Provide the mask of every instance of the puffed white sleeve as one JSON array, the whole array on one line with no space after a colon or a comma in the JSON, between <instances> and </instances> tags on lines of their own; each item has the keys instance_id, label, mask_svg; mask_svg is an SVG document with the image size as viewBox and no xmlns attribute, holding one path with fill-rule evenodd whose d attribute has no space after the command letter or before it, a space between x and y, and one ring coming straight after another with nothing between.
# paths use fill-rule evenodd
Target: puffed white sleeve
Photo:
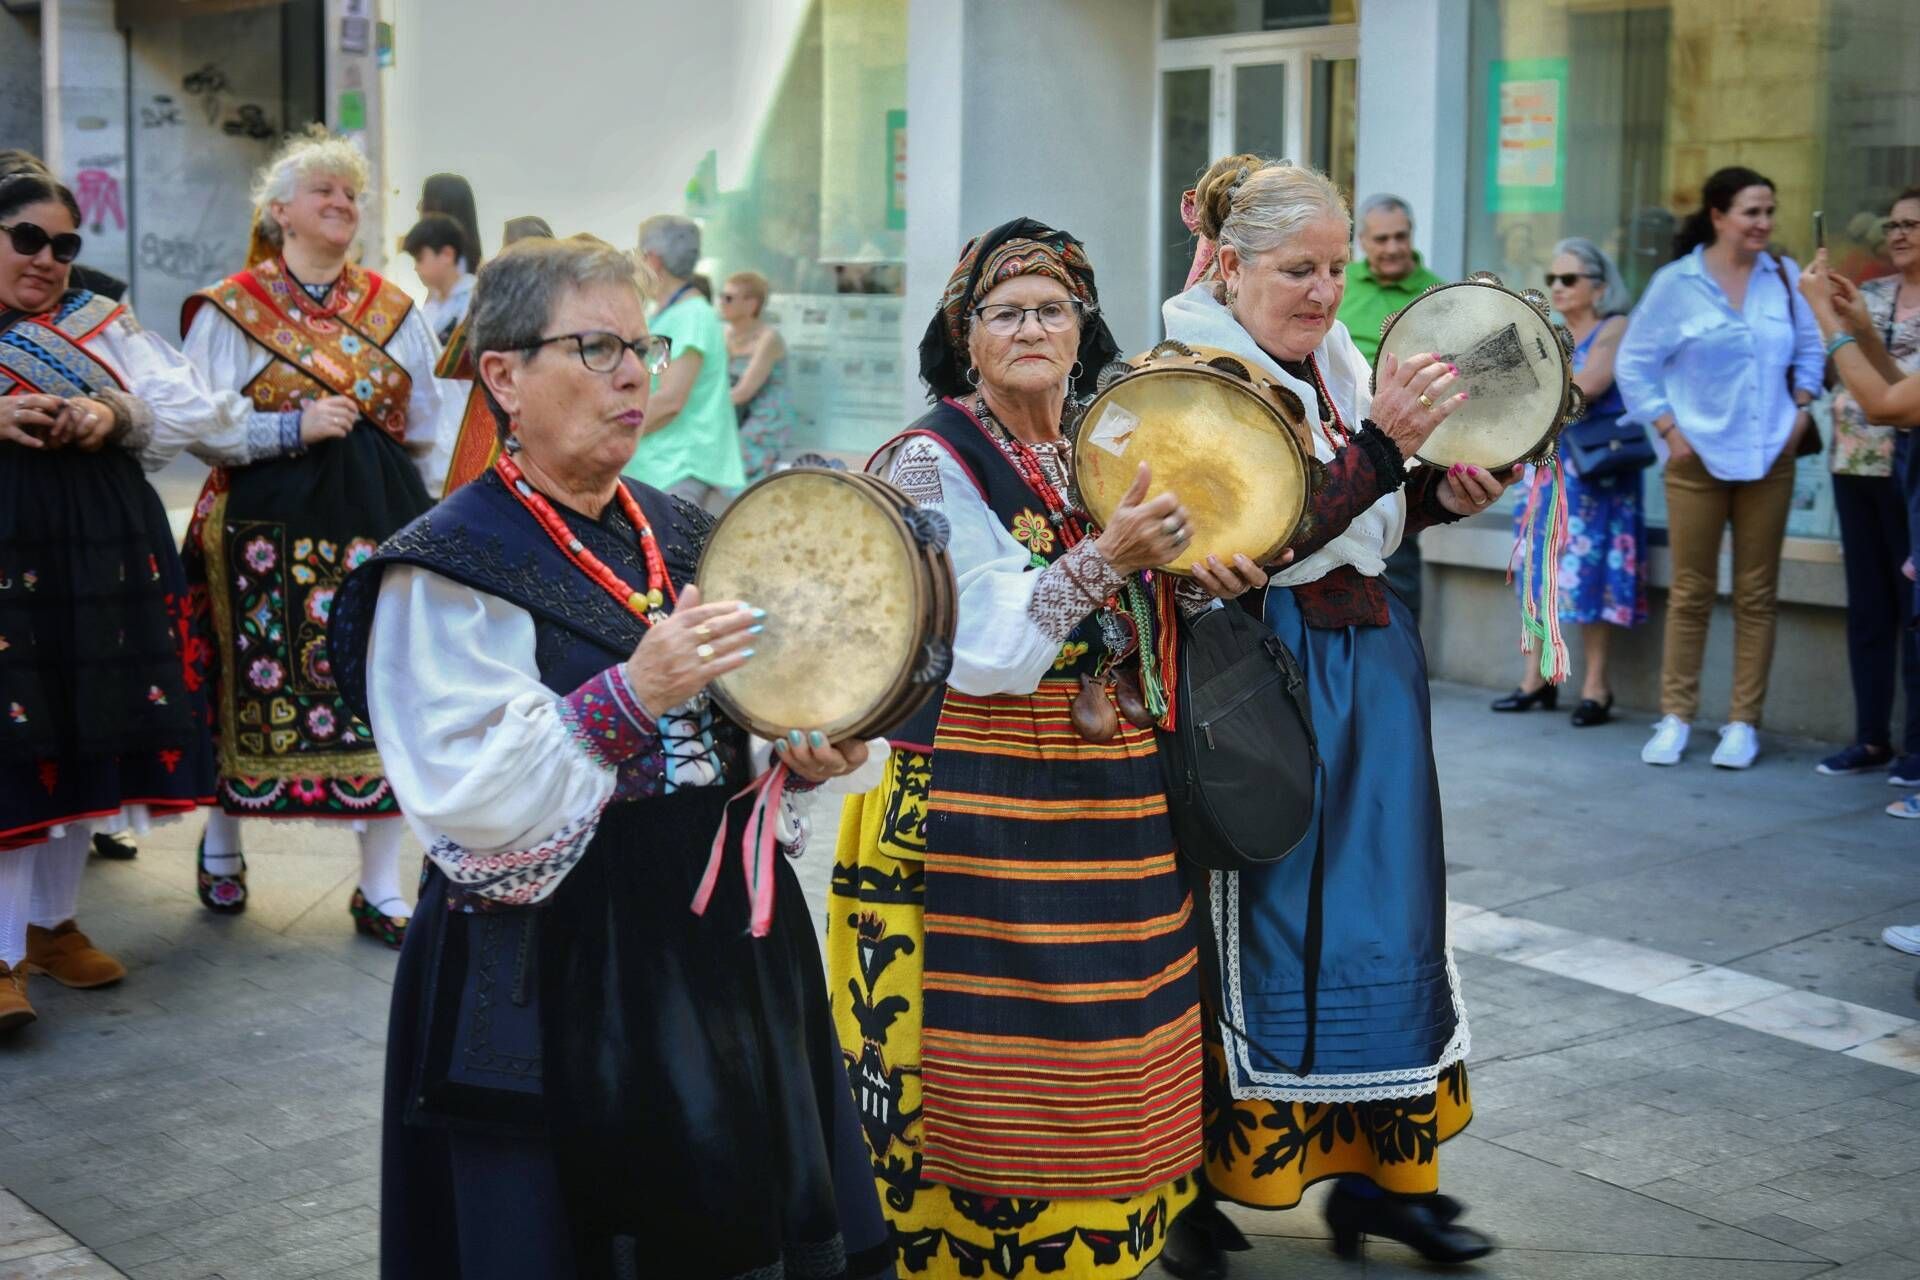
<instances>
[{"instance_id":1,"label":"puffed white sleeve","mask_svg":"<svg viewBox=\"0 0 1920 1280\"><path fill-rule=\"evenodd\" d=\"M205 460L222 465L238 466L282 451L282 437L277 424L265 434L253 430L254 415L242 397L215 395L198 369L184 355L149 330L144 330L128 312L94 339L128 386L124 398L130 419L129 431L117 443L136 454L145 470L156 471L167 465L183 450L190 449Z\"/></svg>"},{"instance_id":2,"label":"puffed white sleeve","mask_svg":"<svg viewBox=\"0 0 1920 1280\"><path fill-rule=\"evenodd\" d=\"M659 793L666 772L659 731L627 684L622 664L609 667L570 694L558 694L538 679L533 618L516 606L421 568L397 565L386 570L373 618L367 660L369 720L388 778L404 815L436 864L460 889L504 904L528 905L548 896L582 856L608 802Z\"/></svg>"},{"instance_id":3,"label":"puffed white sleeve","mask_svg":"<svg viewBox=\"0 0 1920 1280\"><path fill-rule=\"evenodd\" d=\"M947 682L959 692L975 696L1033 692L1059 657L1061 647L1078 625L1124 582L1088 538L1043 569L1036 566L1030 550L1015 539L985 502L967 469L930 437L911 436L899 446L886 466L888 479L919 506L944 514L951 529L948 549L954 565L959 593L954 662Z\"/></svg>"},{"instance_id":4,"label":"puffed white sleeve","mask_svg":"<svg viewBox=\"0 0 1920 1280\"><path fill-rule=\"evenodd\" d=\"M185 442L184 450L214 466L235 466L295 452L300 450L299 411L259 411L242 391L267 365L272 357L214 305L201 305L195 313L181 348L181 355L199 374L211 396L222 426L208 435Z\"/></svg>"},{"instance_id":5,"label":"puffed white sleeve","mask_svg":"<svg viewBox=\"0 0 1920 1280\"><path fill-rule=\"evenodd\" d=\"M405 368L411 379L406 431L406 446L430 494L439 497L445 476L447 458L464 404L464 394L456 386L433 375L441 354L440 345L419 307L411 309L389 342L386 351Z\"/></svg>"}]
</instances>

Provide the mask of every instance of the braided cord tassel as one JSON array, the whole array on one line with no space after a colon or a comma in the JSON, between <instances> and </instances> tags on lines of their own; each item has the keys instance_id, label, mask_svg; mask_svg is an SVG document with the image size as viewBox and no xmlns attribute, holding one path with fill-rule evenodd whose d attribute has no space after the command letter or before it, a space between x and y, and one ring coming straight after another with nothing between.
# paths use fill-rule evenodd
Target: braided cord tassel
<instances>
[{"instance_id":1,"label":"braided cord tassel","mask_svg":"<svg viewBox=\"0 0 1920 1280\"><path fill-rule=\"evenodd\" d=\"M1522 653L1540 652L1540 675L1553 685L1565 681L1570 671L1570 661L1559 621L1559 564L1568 539L1564 478L1561 461L1557 454L1550 465L1535 466L1521 528L1509 564L1507 582L1513 583L1515 561L1521 565L1522 631ZM1542 517L1547 521L1544 540L1535 538Z\"/></svg>"},{"instance_id":2,"label":"braided cord tassel","mask_svg":"<svg viewBox=\"0 0 1920 1280\"><path fill-rule=\"evenodd\" d=\"M1158 637L1146 592L1140 578L1129 578L1123 589L1128 613L1134 623L1140 663L1142 694L1147 710L1156 720L1163 719L1170 710L1166 689L1161 680L1161 657L1157 648Z\"/></svg>"}]
</instances>

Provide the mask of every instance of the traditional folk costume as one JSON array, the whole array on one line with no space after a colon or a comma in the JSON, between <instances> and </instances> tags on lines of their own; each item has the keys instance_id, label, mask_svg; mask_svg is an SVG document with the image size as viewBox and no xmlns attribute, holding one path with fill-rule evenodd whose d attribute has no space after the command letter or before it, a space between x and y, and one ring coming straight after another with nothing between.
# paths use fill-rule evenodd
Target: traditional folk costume
<instances>
[{"instance_id":1,"label":"traditional folk costume","mask_svg":"<svg viewBox=\"0 0 1920 1280\"><path fill-rule=\"evenodd\" d=\"M1327 786L1317 822L1325 827L1324 933L1318 972L1318 1028L1311 1075L1295 1075L1307 1041L1307 936L1312 858L1299 855L1262 870L1211 874L1209 890L1225 990L1217 1016L1232 1029L1208 1047L1206 1180L1224 1197L1255 1207L1290 1208L1310 1183L1335 1175L1359 1175L1391 1193L1428 1194L1437 1187L1436 1145L1460 1131L1472 1115L1464 1064L1470 1038L1446 930L1444 853L1424 650L1409 610L1385 585L1384 562L1405 532L1457 519L1438 502L1444 475L1434 468L1404 466L1396 447L1366 419L1370 400L1369 366L1338 321L1306 363L1285 365L1264 351L1203 283L1168 301L1162 310L1169 338L1233 351L1318 410L1313 447L1329 474L1314 496L1308 538L1294 544L1295 561L1272 576L1265 617L1305 672Z\"/></svg>"},{"instance_id":2,"label":"traditional folk costume","mask_svg":"<svg viewBox=\"0 0 1920 1280\"><path fill-rule=\"evenodd\" d=\"M243 400L261 424L296 422L304 405L333 394L352 398L362 415L351 434L286 458L213 471L197 503L185 546L196 637L216 662L210 666L220 805L202 847L201 897L214 910L237 910L245 904L243 878L207 871L205 853L238 854L237 817L353 819L367 857L370 844L397 842L399 829L368 822L398 813L369 730L337 694L325 637L329 610L342 579L386 538L428 508L430 479L423 483L442 410L435 338L404 292L374 273L348 263L332 286L309 287L293 277L282 259L272 256L188 299L182 314L186 353L215 389ZM397 945L405 906L357 890L352 910L361 927Z\"/></svg>"},{"instance_id":3,"label":"traditional folk costume","mask_svg":"<svg viewBox=\"0 0 1920 1280\"><path fill-rule=\"evenodd\" d=\"M979 397L947 398L877 455L871 468L948 521L960 595L954 666L943 699L896 733L885 783L845 806L829 904L828 947L835 1018L884 1204L905 1275L1135 1277L1158 1256L1166 1226L1192 1197L1200 1149L1202 1039L1192 900L1177 865L1153 729L1118 720L1103 689L1092 695L1120 727L1110 741L1087 741L1073 723L1083 676L1102 678L1133 649L1144 594L1105 563L1071 505L1067 446L1025 446L994 422ZM965 385L962 317L999 281L1033 271L1057 278L1085 303L1094 301L1091 269L1077 241L1022 219L970 244L922 350L923 374L936 391ZM1080 359L1090 378L1116 351L1103 323L1087 317Z\"/></svg>"},{"instance_id":4,"label":"traditional folk costume","mask_svg":"<svg viewBox=\"0 0 1920 1280\"><path fill-rule=\"evenodd\" d=\"M473 363L467 322L464 318L456 327L442 351L435 375L442 379L466 384L464 407L447 456L441 493L445 496L476 479L492 466L500 451L499 426Z\"/></svg>"},{"instance_id":5,"label":"traditional folk costume","mask_svg":"<svg viewBox=\"0 0 1920 1280\"><path fill-rule=\"evenodd\" d=\"M124 306L99 294L75 289L45 314L0 313L0 393L94 398L112 407L118 430L99 451L0 444L0 962L14 966L28 949L29 921L36 951L54 943L45 933L72 919L91 829L144 831L152 821L188 813L213 795L214 779L201 677L186 624L188 589L163 506L141 471L161 468L185 446L212 460L239 465L298 447L275 423L263 434L242 415L225 413L189 363L138 325Z\"/></svg>"},{"instance_id":6,"label":"traditional folk costume","mask_svg":"<svg viewBox=\"0 0 1920 1280\"><path fill-rule=\"evenodd\" d=\"M389 1045L383 1164L383 1274L413 1280L537 1276L827 1279L891 1274L890 1256L834 1035L803 890L785 859L773 859L773 912L764 937L751 934L749 894L729 861L703 916L689 910L724 814L752 770L746 734L704 707L649 719L623 673L654 612L629 600L651 591L665 612L692 575L711 520L690 505L630 480L598 521L546 503L506 459L387 543L341 590L331 633L343 692L375 729L408 820L429 851L430 869L397 972Z\"/></svg>"}]
</instances>

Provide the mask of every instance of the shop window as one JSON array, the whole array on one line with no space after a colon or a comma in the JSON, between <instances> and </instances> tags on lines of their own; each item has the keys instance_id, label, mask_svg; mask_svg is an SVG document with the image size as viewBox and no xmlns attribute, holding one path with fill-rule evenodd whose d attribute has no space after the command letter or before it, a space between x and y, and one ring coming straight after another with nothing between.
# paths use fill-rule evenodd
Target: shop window
<instances>
[{"instance_id":1,"label":"shop window","mask_svg":"<svg viewBox=\"0 0 1920 1280\"><path fill-rule=\"evenodd\" d=\"M1166 0L1163 36L1167 38L1186 38L1298 29L1356 22L1360 0Z\"/></svg>"}]
</instances>

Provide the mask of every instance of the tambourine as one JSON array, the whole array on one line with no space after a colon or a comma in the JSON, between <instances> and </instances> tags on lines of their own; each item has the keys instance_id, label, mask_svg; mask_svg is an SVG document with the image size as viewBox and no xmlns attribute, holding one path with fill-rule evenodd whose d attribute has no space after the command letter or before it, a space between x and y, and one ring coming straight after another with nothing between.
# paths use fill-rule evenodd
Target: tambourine
<instances>
[{"instance_id":1,"label":"tambourine","mask_svg":"<svg viewBox=\"0 0 1920 1280\"><path fill-rule=\"evenodd\" d=\"M794 466L761 480L739 495L712 529L695 576L704 600L746 600L767 612L753 661L716 679L708 689L721 712L759 737L774 739L794 729L818 730L834 741L880 736L906 719L943 685L951 666L957 611L957 585L947 549L948 525L939 513L922 510L891 484L865 473Z\"/></svg>"},{"instance_id":2,"label":"tambourine","mask_svg":"<svg viewBox=\"0 0 1920 1280\"><path fill-rule=\"evenodd\" d=\"M1383 323L1379 353L1403 360L1431 351L1456 366L1469 399L1436 428L1417 455L1421 462L1442 467L1468 463L1492 472L1503 472L1520 462L1550 462L1560 431L1585 411L1584 397L1572 379L1573 340L1567 329L1552 322L1548 300L1538 290L1510 291L1493 273L1477 272L1460 282L1433 286Z\"/></svg>"},{"instance_id":3,"label":"tambourine","mask_svg":"<svg viewBox=\"0 0 1920 1280\"><path fill-rule=\"evenodd\" d=\"M1142 461L1150 466L1149 498L1171 490L1189 513L1191 538L1181 554L1163 569L1184 576L1208 556L1246 555L1257 564L1271 564L1296 536L1318 476L1305 409L1293 393L1227 351L1167 340L1143 355L1108 365L1097 378L1098 393L1073 429L1073 477L1080 504L1096 523L1106 525L1131 486Z\"/></svg>"}]
</instances>

